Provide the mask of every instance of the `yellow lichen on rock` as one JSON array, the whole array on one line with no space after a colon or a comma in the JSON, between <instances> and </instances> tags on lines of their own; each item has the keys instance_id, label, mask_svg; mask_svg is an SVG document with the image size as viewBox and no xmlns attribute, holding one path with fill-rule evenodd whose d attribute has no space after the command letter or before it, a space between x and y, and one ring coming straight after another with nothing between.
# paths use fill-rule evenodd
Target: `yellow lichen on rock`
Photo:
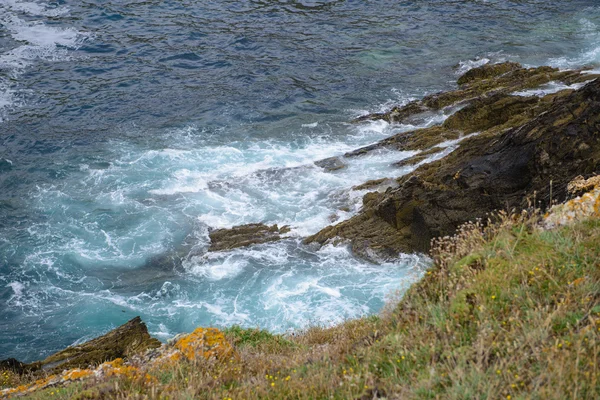
<instances>
[{"instance_id":1,"label":"yellow lichen on rock","mask_svg":"<svg viewBox=\"0 0 600 400\"><path fill-rule=\"evenodd\" d=\"M570 193L575 194L589 191L597 187L600 187L600 174L587 179L580 175L575 178L567 185L567 189Z\"/></svg>"},{"instance_id":2,"label":"yellow lichen on rock","mask_svg":"<svg viewBox=\"0 0 600 400\"><path fill-rule=\"evenodd\" d=\"M128 378L132 378L136 377L139 373L139 369L133 366L124 364L124 360L122 358L118 358L110 362L106 362L99 366L98 372L106 376L123 376Z\"/></svg>"},{"instance_id":3,"label":"yellow lichen on rock","mask_svg":"<svg viewBox=\"0 0 600 400\"><path fill-rule=\"evenodd\" d=\"M188 360L192 361L201 357L207 359L213 358L224 359L231 357L234 352L233 348L230 343L226 340L224 334L219 330L215 328L203 328L199 327L193 332L181 338L175 342L174 347L182 353Z\"/></svg>"},{"instance_id":4,"label":"yellow lichen on rock","mask_svg":"<svg viewBox=\"0 0 600 400\"><path fill-rule=\"evenodd\" d=\"M15 395L21 395L50 387L88 378L94 376L95 376L95 370L87 369L74 368L66 371L59 375L54 374L37 380L34 382L27 385L21 385L17 387L0 391L0 397Z\"/></svg>"},{"instance_id":5,"label":"yellow lichen on rock","mask_svg":"<svg viewBox=\"0 0 600 400\"><path fill-rule=\"evenodd\" d=\"M99 378L106 377L117 377L149 384L157 382L157 378L148 373L153 367L164 368L166 364L171 365L184 361L209 360L207 359L229 360L237 355L233 347L226 339L222 331L215 328L197 328L194 332L180 337L170 344L163 345L152 354L126 361L122 358L117 358L111 361L104 362L94 369L84 369L76 368L67 370L59 375L52 375L29 384L7 389L0 390L0 397L5 397L29 393L53 386L62 385L74 381L87 379L93 377Z\"/></svg>"},{"instance_id":6,"label":"yellow lichen on rock","mask_svg":"<svg viewBox=\"0 0 600 400\"><path fill-rule=\"evenodd\" d=\"M62 376L63 380L68 381L83 379L91 376L95 373L92 370L88 369L81 369L77 368L64 372Z\"/></svg>"},{"instance_id":7,"label":"yellow lichen on rock","mask_svg":"<svg viewBox=\"0 0 600 400\"><path fill-rule=\"evenodd\" d=\"M102 364L95 371L94 375L98 377L104 376L107 377L119 377L131 380L136 380L148 384L157 382L156 378L145 371L146 364L145 366L141 367L126 363L121 357L116 359Z\"/></svg>"},{"instance_id":8,"label":"yellow lichen on rock","mask_svg":"<svg viewBox=\"0 0 600 400\"><path fill-rule=\"evenodd\" d=\"M600 176L595 176L586 180L581 177L576 178L567 186L570 192L586 191L588 192L562 204L552 207L544 217L544 224L548 229L556 226L565 225L590 217L600 217Z\"/></svg>"}]
</instances>

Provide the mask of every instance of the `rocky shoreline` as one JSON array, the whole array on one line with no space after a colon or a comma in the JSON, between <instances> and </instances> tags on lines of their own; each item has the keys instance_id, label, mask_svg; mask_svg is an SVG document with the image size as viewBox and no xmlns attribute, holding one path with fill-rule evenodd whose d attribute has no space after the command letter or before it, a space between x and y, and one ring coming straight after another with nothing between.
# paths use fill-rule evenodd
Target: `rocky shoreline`
<instances>
[{"instance_id":1,"label":"rocky shoreline","mask_svg":"<svg viewBox=\"0 0 600 400\"><path fill-rule=\"evenodd\" d=\"M339 157L315 162L324 170L332 172L345 167L344 159L359 157L382 148L419 151L416 155L402 162L399 167L412 166L414 171L399 178L383 177L360 186L356 190L377 190L364 195L362 210L352 218L327 227L304 240L304 244L317 246L332 243L349 243L356 256L376 262L395 258L400 253L429 251L432 239L453 234L459 226L469 221L488 218L497 210L520 210L533 205L545 210L555 202L562 202L579 193L570 182L581 182L600 173L600 82L597 75L586 70L562 71L549 67L525 68L514 62L476 67L458 79L458 90L431 95L388 112L361 116L355 123L378 119L393 123L417 121L430 113L449 108L456 110L442 125L401 133ZM39 362L27 364L11 359L0 362L0 369L17 374L57 374L69 368L86 368L117 359L129 358L162 347L156 339L151 338L139 317L101 337L80 345L70 347ZM212 243L208 251L220 251L279 240L289 231L289 227L257 223L209 232ZM565 88L548 94L529 92L551 82L561 82ZM449 141L460 141L459 148L437 161L433 156L444 151Z\"/></svg>"},{"instance_id":2,"label":"rocky shoreline","mask_svg":"<svg viewBox=\"0 0 600 400\"><path fill-rule=\"evenodd\" d=\"M600 121L600 83L594 79L578 90L566 89L540 97L513 94L538 84L557 81L569 84L584 82L597 77L582 71L561 72L547 67L524 69L510 63L470 70L469 79L460 78L461 89L434 97L462 102L464 107L451 116L440 126L400 134L346 155L356 157L382 147L404 150L419 150L428 154L443 142L463 138L458 149L438 160L425 164L415 155L412 162L422 162L415 171L396 180L398 186L383 193L370 193L365 196L362 211L349 220L326 228L304 241L322 244L344 239L349 240L356 255L371 258L374 253L380 258L392 258L399 252L428 251L432 238L453 234L458 226L470 220L486 218L494 211L526 208L529 201L544 209L553 201L564 201L567 197L567 184L578 175L591 176L598 172L600 160L600 139L598 132ZM367 117L394 120L402 110L395 109L386 114ZM404 110L415 110L414 104L409 104ZM470 98L460 100L466 94Z\"/></svg>"},{"instance_id":3,"label":"rocky shoreline","mask_svg":"<svg viewBox=\"0 0 600 400\"><path fill-rule=\"evenodd\" d=\"M339 156L317 161L316 165L329 172L344 168L348 159L361 157L381 149L419 152L412 157L397 163L398 167L413 167L414 171L399 178L383 177L353 188L357 190L374 190L363 197L363 209L350 219L327 227L303 240L305 244L349 243L355 256L377 263L396 258L399 253L428 252L432 238L453 234L458 226L470 220L486 218L494 211L523 208L533 201L537 207L546 208L553 202L567 199L567 184L577 175L590 176L599 171L600 145L598 136L600 85L596 80L600 75L588 70L563 71L549 67L525 68L516 62L478 66L457 79L458 90L433 94L383 113L370 114L354 119L355 123L380 119L392 123L416 123L441 110L454 111L442 125L397 134L376 143ZM276 240L282 237L257 223L251 237L243 236L236 240L237 232L246 227L235 227L229 230L219 230L219 235L228 237L227 249ZM447 155L443 154L449 144L460 142L459 148ZM560 90L543 88L552 82ZM211 250L218 250L221 246L211 246Z\"/></svg>"}]
</instances>

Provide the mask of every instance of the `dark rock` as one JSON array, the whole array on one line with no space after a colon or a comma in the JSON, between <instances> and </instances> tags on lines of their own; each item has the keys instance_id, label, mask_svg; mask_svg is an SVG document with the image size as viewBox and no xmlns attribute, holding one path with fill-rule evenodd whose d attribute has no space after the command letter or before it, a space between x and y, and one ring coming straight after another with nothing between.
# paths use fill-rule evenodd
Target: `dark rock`
<instances>
[{"instance_id":1,"label":"dark rock","mask_svg":"<svg viewBox=\"0 0 600 400\"><path fill-rule=\"evenodd\" d=\"M79 345L72 346L65 349L48 357L40 363L43 370L50 372L59 372L66 369L75 368L83 368L119 358L127 358L145 351L149 349L160 347L161 343L156 339L150 336L146 326L138 316L104 335Z\"/></svg>"},{"instance_id":2,"label":"dark rock","mask_svg":"<svg viewBox=\"0 0 600 400\"><path fill-rule=\"evenodd\" d=\"M327 172L329 172L345 168L346 164L344 163L340 157L331 157L329 158L328 158L317 161L314 162L315 165L322 168L323 169Z\"/></svg>"},{"instance_id":3,"label":"dark rock","mask_svg":"<svg viewBox=\"0 0 600 400\"><path fill-rule=\"evenodd\" d=\"M570 90L537 100L526 98L514 101L503 95L491 96L492 101L480 101L473 103L473 108L441 127L430 128L428 135L441 134L451 128L468 131L475 128L470 123L484 130L478 135L465 139L457 149L443 159L419 167L412 175L398 179L399 187L384 193L368 193L363 200L364 206L362 212L350 219L329 227L306 239L306 243L314 242L325 243L334 240L349 240L359 256L371 251L386 257L401 252L428 251L431 238L452 234L458 226L467 221L485 217L495 210L520 209L527 207L528 197L535 195L542 208L549 205L551 192L554 201L561 201L567 197L567 184L578 175L586 176L600 172L600 81L596 80L577 91ZM418 131L385 140L383 145L406 148L420 135ZM496 108L499 104L506 104L506 109ZM374 255L366 254L372 260Z\"/></svg>"},{"instance_id":4,"label":"dark rock","mask_svg":"<svg viewBox=\"0 0 600 400\"><path fill-rule=\"evenodd\" d=\"M398 186L398 184L395 179L387 178L377 179L368 181L360 185L354 186L352 189L357 191L362 190L375 190L379 191L386 190L391 187L394 188Z\"/></svg>"},{"instance_id":5,"label":"dark rock","mask_svg":"<svg viewBox=\"0 0 600 400\"><path fill-rule=\"evenodd\" d=\"M104 335L79 345L69 347L52 355L41 361L28 364L20 362L13 358L0 361L0 370L8 370L21 375L31 373L35 376L43 371L45 373L58 373L71 368L86 368L119 358L127 358L144 352L149 349L161 347L161 342L150 336L145 325L138 316Z\"/></svg>"},{"instance_id":6,"label":"dark rock","mask_svg":"<svg viewBox=\"0 0 600 400\"><path fill-rule=\"evenodd\" d=\"M452 115L441 125L393 135L374 144L347 153L343 156L349 158L362 156L381 149L391 149L400 151L413 150L427 150L445 141L457 139L464 135L484 131L489 136L502 133L508 129L519 126L529 121L533 118L547 111L557 99L567 96L574 90L565 90L541 98L534 96L530 97L514 96L503 93L495 93L491 95L482 96L472 100L469 104Z\"/></svg>"},{"instance_id":7,"label":"dark rock","mask_svg":"<svg viewBox=\"0 0 600 400\"><path fill-rule=\"evenodd\" d=\"M516 70L522 68L520 64L512 62L503 62L505 63L493 64L486 64L480 67L472 69L468 71L458 79L457 84L462 85L485 79L488 79L502 75L508 72Z\"/></svg>"},{"instance_id":8,"label":"dark rock","mask_svg":"<svg viewBox=\"0 0 600 400\"><path fill-rule=\"evenodd\" d=\"M377 113L365 115L357 118L352 121L354 123L372 120L384 120L390 123L399 123L404 122L411 117L430 111L431 110L419 101L414 101L402 106L397 106L393 108L388 112L382 113Z\"/></svg>"},{"instance_id":9,"label":"dark rock","mask_svg":"<svg viewBox=\"0 0 600 400\"><path fill-rule=\"evenodd\" d=\"M284 226L280 228L276 225L268 226L261 223L237 226L229 229L217 229L209 232L209 236L211 240L211 244L208 251L216 251L227 250L252 245L276 241L280 240L282 235L290 231L289 226Z\"/></svg>"},{"instance_id":10,"label":"dark rock","mask_svg":"<svg viewBox=\"0 0 600 400\"><path fill-rule=\"evenodd\" d=\"M445 149L436 146L421 152L411 157L402 160L393 164L395 166L399 167L403 167L415 165L425 160L430 156L443 151Z\"/></svg>"},{"instance_id":11,"label":"dark rock","mask_svg":"<svg viewBox=\"0 0 600 400\"><path fill-rule=\"evenodd\" d=\"M450 130L459 130L465 134L481 131L505 124L515 117L524 114L533 115L533 107L539 103L540 99L534 96L530 97L512 96L504 94L496 94L490 97L485 97L479 98L473 101L467 106L458 111L446 120L442 126Z\"/></svg>"},{"instance_id":12,"label":"dark rock","mask_svg":"<svg viewBox=\"0 0 600 400\"><path fill-rule=\"evenodd\" d=\"M470 70L458 79L459 89L450 91L431 94L418 101L411 102L406 105L393 107L390 111L365 115L357 118L353 122L382 119L392 123L404 122L410 118L424 113L461 105L467 105L476 100L495 95L502 94L508 95L513 92L534 88L551 81L556 81L570 84L587 81L598 77L598 75L585 73L585 70L563 71L550 67L524 68L518 63L507 62L498 64L488 64Z\"/></svg>"}]
</instances>

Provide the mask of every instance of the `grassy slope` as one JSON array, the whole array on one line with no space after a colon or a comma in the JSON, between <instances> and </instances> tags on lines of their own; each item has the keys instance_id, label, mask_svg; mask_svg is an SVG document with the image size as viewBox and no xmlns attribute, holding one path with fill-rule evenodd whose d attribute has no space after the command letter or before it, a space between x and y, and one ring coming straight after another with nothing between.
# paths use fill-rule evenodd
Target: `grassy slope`
<instances>
[{"instance_id":1,"label":"grassy slope","mask_svg":"<svg viewBox=\"0 0 600 400\"><path fill-rule=\"evenodd\" d=\"M532 217L505 218L485 230L476 225L465 226L455 237L439 240L433 252L435 263L424 279L410 288L399 304L390 307L380 316L351 321L329 329L313 328L298 336L284 337L262 331L231 328L225 333L238 350L240 357L227 361L200 361L194 364L181 362L170 368L151 372L159 380L151 384L120 378L104 382L82 383L59 389L48 389L30 398L201 398L212 399L265 398L327 398L342 399L363 398L522 399L600 399L600 220L595 219L550 231L538 230Z\"/></svg>"}]
</instances>

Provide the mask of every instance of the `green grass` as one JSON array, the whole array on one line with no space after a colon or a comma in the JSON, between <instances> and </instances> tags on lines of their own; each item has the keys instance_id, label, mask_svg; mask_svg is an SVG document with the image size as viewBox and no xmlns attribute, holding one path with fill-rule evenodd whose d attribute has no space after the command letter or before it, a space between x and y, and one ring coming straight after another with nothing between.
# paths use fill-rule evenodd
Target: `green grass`
<instances>
[{"instance_id":1,"label":"green grass","mask_svg":"<svg viewBox=\"0 0 600 400\"><path fill-rule=\"evenodd\" d=\"M313 399L600 399L600 220L595 219L551 231L542 231L536 227L536 216L505 217L485 228L473 223L463 227L456 236L437 241L432 252L434 264L422 280L412 286L396 306L387 308L381 316L350 321L329 329L316 327L294 336L273 335L266 331L233 327L225 330L226 337L237 349L239 356L235 361L201 360L194 363L182 362L166 371L149 370L159 380L152 384L116 379L106 382L86 382L64 388L50 396L47 389L31 398L79 398L222 399L226 398Z\"/></svg>"},{"instance_id":2,"label":"green grass","mask_svg":"<svg viewBox=\"0 0 600 400\"><path fill-rule=\"evenodd\" d=\"M250 347L255 349L257 348L269 352L276 352L279 350L283 351L287 349L295 347L295 343L287 339L282 335L273 334L265 330L243 328L236 325L223 330L224 333L229 342L237 348L243 348Z\"/></svg>"}]
</instances>

